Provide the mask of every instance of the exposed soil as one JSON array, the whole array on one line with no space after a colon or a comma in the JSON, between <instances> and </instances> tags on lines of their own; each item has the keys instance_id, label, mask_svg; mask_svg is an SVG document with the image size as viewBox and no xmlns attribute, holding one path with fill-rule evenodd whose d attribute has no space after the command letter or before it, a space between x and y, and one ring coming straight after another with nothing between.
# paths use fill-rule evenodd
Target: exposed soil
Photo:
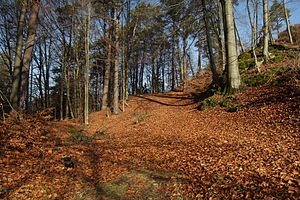
<instances>
[{"instance_id":1,"label":"exposed soil","mask_svg":"<svg viewBox=\"0 0 300 200\"><path fill-rule=\"evenodd\" d=\"M42 117L28 117L19 122L15 117L1 123L0 197L4 199L299 199L300 193L300 117L299 113L300 99L299 94L294 87L287 85L273 86L269 84L245 89L234 96L240 108L237 112L226 112L226 107L215 107L200 111L201 101L209 95L205 91L207 75L202 75L202 79L190 81L186 93L179 90L162 94L131 96L127 102L125 112L107 117L105 112L98 112L90 114L90 124L85 127L79 124L77 119L59 122L48 122Z\"/></svg>"}]
</instances>

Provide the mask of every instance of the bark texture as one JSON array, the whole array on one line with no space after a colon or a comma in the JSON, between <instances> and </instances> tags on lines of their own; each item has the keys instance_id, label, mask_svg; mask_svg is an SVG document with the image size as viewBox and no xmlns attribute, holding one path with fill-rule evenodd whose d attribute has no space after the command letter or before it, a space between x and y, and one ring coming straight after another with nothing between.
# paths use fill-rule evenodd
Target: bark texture
<instances>
[{"instance_id":1,"label":"bark texture","mask_svg":"<svg viewBox=\"0 0 300 200\"><path fill-rule=\"evenodd\" d=\"M236 43L235 30L233 14L233 1L231 0L225 0L227 1L222 0L222 2L224 9L225 21L226 27L225 25L226 37L226 41L227 61L227 84L226 91L227 93L231 93L239 89L241 81L240 82L240 77L238 65L238 60Z\"/></svg>"},{"instance_id":2,"label":"bark texture","mask_svg":"<svg viewBox=\"0 0 300 200\"><path fill-rule=\"evenodd\" d=\"M18 104L20 88L21 69L22 65L22 56L23 38L23 34L25 19L27 4L27 2L26 1L22 1L21 4L22 5L18 23L17 35L16 52L15 58L14 61L14 69L13 74L12 87L10 97L10 101L12 105L13 109L14 108L18 107Z\"/></svg>"},{"instance_id":3,"label":"bark texture","mask_svg":"<svg viewBox=\"0 0 300 200\"><path fill-rule=\"evenodd\" d=\"M32 53L35 41L36 31L38 24L38 16L40 5L40 0L31 0L30 3L30 13L28 25L27 39L26 40L25 49L23 58L23 62L21 78L21 86L20 90L21 94L20 98L19 103L20 108L24 108L26 98L27 97L29 73L31 60L32 60Z\"/></svg>"}]
</instances>

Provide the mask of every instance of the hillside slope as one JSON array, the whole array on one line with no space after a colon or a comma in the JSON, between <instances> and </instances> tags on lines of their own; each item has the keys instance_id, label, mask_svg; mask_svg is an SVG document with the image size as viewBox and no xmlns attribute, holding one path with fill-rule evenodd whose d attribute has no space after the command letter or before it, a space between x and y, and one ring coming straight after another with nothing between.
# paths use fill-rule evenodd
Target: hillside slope
<instances>
[{"instance_id":1,"label":"hillside slope","mask_svg":"<svg viewBox=\"0 0 300 200\"><path fill-rule=\"evenodd\" d=\"M90 124L86 127L79 125L78 120L73 120L58 122L44 122L42 118L27 118L21 122L13 118L1 123L1 164L0 194L3 199L297 199L300 194L300 139L299 135L300 115L299 111L300 101L299 84L290 82L299 80L299 77L290 81L290 68L277 74L278 69L271 65L264 68L266 74L269 71L266 81L254 87L248 87L233 96L223 97L219 95L209 96L205 89L209 75L205 73L190 82L186 92L174 91L162 94L131 96L127 103L126 112L108 117L104 111L90 114ZM277 64L281 68L291 65L291 61ZM299 61L295 60L295 65L299 65Z\"/></svg>"}]
</instances>

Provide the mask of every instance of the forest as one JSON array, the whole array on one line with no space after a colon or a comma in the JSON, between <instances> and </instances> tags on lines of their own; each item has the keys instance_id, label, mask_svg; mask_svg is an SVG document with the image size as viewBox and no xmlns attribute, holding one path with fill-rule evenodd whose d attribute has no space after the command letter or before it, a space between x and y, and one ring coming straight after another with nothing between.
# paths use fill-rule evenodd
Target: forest
<instances>
[{"instance_id":1,"label":"forest","mask_svg":"<svg viewBox=\"0 0 300 200\"><path fill-rule=\"evenodd\" d=\"M0 0L0 198L7 199L208 199L299 199L300 192L300 24L291 24L290 18L295 12L291 5L297 5L297 1L288 0L55 0Z\"/></svg>"}]
</instances>

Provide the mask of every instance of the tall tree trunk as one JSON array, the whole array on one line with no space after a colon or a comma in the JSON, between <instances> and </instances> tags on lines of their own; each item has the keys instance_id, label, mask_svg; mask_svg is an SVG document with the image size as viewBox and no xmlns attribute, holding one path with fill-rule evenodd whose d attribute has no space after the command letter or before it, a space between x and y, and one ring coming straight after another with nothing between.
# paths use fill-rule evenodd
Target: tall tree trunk
<instances>
[{"instance_id":1,"label":"tall tree trunk","mask_svg":"<svg viewBox=\"0 0 300 200\"><path fill-rule=\"evenodd\" d=\"M161 69L162 67L162 91L164 94L165 90L165 68L166 54L163 54L163 60L162 63L163 61L162 66ZM163 46L163 50L165 53L165 46Z\"/></svg>"},{"instance_id":2,"label":"tall tree trunk","mask_svg":"<svg viewBox=\"0 0 300 200\"><path fill-rule=\"evenodd\" d=\"M236 43L240 44L236 46L240 46L242 54L244 52L244 48L245 49L242 41L238 30L237 27L235 17L234 19L234 23L236 35L237 36L237 40L238 42Z\"/></svg>"},{"instance_id":3,"label":"tall tree trunk","mask_svg":"<svg viewBox=\"0 0 300 200\"><path fill-rule=\"evenodd\" d=\"M270 41L270 44L273 45L275 41L273 35L273 31L272 26L270 22L270 19L268 25L269 25L268 29Z\"/></svg>"},{"instance_id":4,"label":"tall tree trunk","mask_svg":"<svg viewBox=\"0 0 300 200\"><path fill-rule=\"evenodd\" d=\"M268 6L268 0L263 0L263 34L264 32L263 39L264 39L263 42L264 42L263 45L263 54L265 58L266 63L269 59L268 43L269 41L268 37L269 29L268 31L269 23Z\"/></svg>"},{"instance_id":5,"label":"tall tree trunk","mask_svg":"<svg viewBox=\"0 0 300 200\"><path fill-rule=\"evenodd\" d=\"M73 55L74 53L76 67L74 67L74 91L73 89L74 95L74 101L75 117L78 117L80 112L80 107L81 103L80 102L81 91L80 86L80 76L79 71L80 73L79 50L79 41L78 32L78 28L79 27L75 26L74 31L74 42Z\"/></svg>"},{"instance_id":6,"label":"tall tree trunk","mask_svg":"<svg viewBox=\"0 0 300 200\"><path fill-rule=\"evenodd\" d=\"M18 104L20 88L21 69L22 61L22 56L23 38L23 34L25 19L26 10L27 6L27 2L26 1L22 1L21 4L22 4L21 11L19 18L18 25L17 34L16 53L14 61L13 79L12 82L12 88L10 96L10 101L13 107L14 108L18 107Z\"/></svg>"},{"instance_id":7,"label":"tall tree trunk","mask_svg":"<svg viewBox=\"0 0 300 200\"><path fill-rule=\"evenodd\" d=\"M259 19L258 14L259 16L258 9L259 3L258 1L260 0L252 0L254 5L254 13L255 11L254 15L254 19L255 33L255 46L256 48L258 37L258 33L259 35L258 30L258 23Z\"/></svg>"},{"instance_id":8,"label":"tall tree trunk","mask_svg":"<svg viewBox=\"0 0 300 200\"><path fill-rule=\"evenodd\" d=\"M38 68L39 68L38 81L37 85L38 85L40 96L41 105L42 109L45 109L45 103L43 87L43 82L42 80L44 72L44 67L45 63L43 61L42 43L43 42L40 42L38 46L39 51L39 55Z\"/></svg>"},{"instance_id":9,"label":"tall tree trunk","mask_svg":"<svg viewBox=\"0 0 300 200\"><path fill-rule=\"evenodd\" d=\"M185 33L184 32L183 43L183 77L184 89L186 86L186 84L185 84L187 76L187 69L188 65L187 60L187 54L186 49L187 51L186 47L187 49L187 37Z\"/></svg>"},{"instance_id":10,"label":"tall tree trunk","mask_svg":"<svg viewBox=\"0 0 300 200\"><path fill-rule=\"evenodd\" d=\"M32 53L35 41L36 31L38 24L38 16L40 5L40 0L31 0L30 3L30 13L28 25L28 29L26 42L23 60L22 72L21 77L21 91L20 89L21 94L19 104L20 108L23 108L27 97L27 93L29 73L30 65L32 57Z\"/></svg>"},{"instance_id":11,"label":"tall tree trunk","mask_svg":"<svg viewBox=\"0 0 300 200\"><path fill-rule=\"evenodd\" d=\"M182 60L180 48L179 41L180 40L176 39L177 43L177 51L178 61L180 76L180 82L181 86L183 86L184 76Z\"/></svg>"},{"instance_id":12,"label":"tall tree trunk","mask_svg":"<svg viewBox=\"0 0 300 200\"><path fill-rule=\"evenodd\" d=\"M219 29L220 45L220 51L222 60L221 61L222 66L223 70L225 70L226 62L226 50L225 45L224 28L223 16L222 13L223 13L221 4L220 0L217 0L218 10L218 20L219 18L218 23Z\"/></svg>"},{"instance_id":13,"label":"tall tree trunk","mask_svg":"<svg viewBox=\"0 0 300 200\"><path fill-rule=\"evenodd\" d=\"M172 56L171 60L172 58L171 63L171 89L173 90L175 87L175 76L176 72L174 71L176 71L175 60L175 41L173 37L172 42L173 42L172 47L172 55L170 56Z\"/></svg>"},{"instance_id":14,"label":"tall tree trunk","mask_svg":"<svg viewBox=\"0 0 300 200\"><path fill-rule=\"evenodd\" d=\"M224 8L225 20L226 27L225 31L226 35L226 39L227 63L227 78L226 93L231 93L239 89L240 85L240 77L238 65L238 59L236 45L234 20L233 15L233 0L222 0L223 8Z\"/></svg>"},{"instance_id":15,"label":"tall tree trunk","mask_svg":"<svg viewBox=\"0 0 300 200\"><path fill-rule=\"evenodd\" d=\"M90 66L89 59L89 46L90 38L89 40L90 34L89 35L90 27L91 9L91 4L90 0L88 1L87 14L86 22L85 29L86 27L85 34L86 32L85 39L85 70L84 75L85 73L84 80L84 124L86 125L90 122L88 121L89 119L88 117L89 113L89 64Z\"/></svg>"},{"instance_id":16,"label":"tall tree trunk","mask_svg":"<svg viewBox=\"0 0 300 200\"><path fill-rule=\"evenodd\" d=\"M127 100L129 95L129 75L128 77L129 71L130 62L131 52L131 47L130 43L131 39L134 35L133 34L131 38L129 34L128 34L126 38L126 50L127 50L126 54L126 58L124 68L125 66L124 75L124 99ZM131 21L131 0L127 0L126 3L126 13L127 15L125 24L126 24ZM124 103L125 105L125 100Z\"/></svg>"},{"instance_id":17,"label":"tall tree trunk","mask_svg":"<svg viewBox=\"0 0 300 200\"><path fill-rule=\"evenodd\" d=\"M47 49L46 37L44 37L44 48L45 50L44 55L46 62L45 79L44 77L45 81L44 85L45 91L45 104L47 108L49 107L50 103L50 93L49 89L50 85L50 69L51 63L50 65L51 55L52 39L50 36L50 42L48 47Z\"/></svg>"},{"instance_id":18,"label":"tall tree trunk","mask_svg":"<svg viewBox=\"0 0 300 200\"><path fill-rule=\"evenodd\" d=\"M155 76L156 78L155 72L155 68L156 62L155 55L152 55L152 60L151 73L152 71L151 78L151 93L156 93L155 82Z\"/></svg>"},{"instance_id":19,"label":"tall tree trunk","mask_svg":"<svg viewBox=\"0 0 300 200\"><path fill-rule=\"evenodd\" d=\"M63 78L61 78L60 81L60 92L59 99L60 105L59 103L60 107L59 105L60 111L60 120L63 120L64 118L63 113L63 109L64 111L63 107L64 93Z\"/></svg>"},{"instance_id":20,"label":"tall tree trunk","mask_svg":"<svg viewBox=\"0 0 300 200\"><path fill-rule=\"evenodd\" d=\"M200 35L200 32L198 35L198 40L197 44L198 52L197 69L197 73L200 73L201 69L202 61L202 43Z\"/></svg>"},{"instance_id":21,"label":"tall tree trunk","mask_svg":"<svg viewBox=\"0 0 300 200\"><path fill-rule=\"evenodd\" d=\"M285 18L286 26L289 38L291 44L293 44L293 40L290 28L288 16L286 5L286 0L283 0L283 4L284 8Z\"/></svg>"},{"instance_id":22,"label":"tall tree trunk","mask_svg":"<svg viewBox=\"0 0 300 200\"><path fill-rule=\"evenodd\" d=\"M248 15L250 23L251 29L251 49L254 57L255 63L255 65L259 73L261 71L260 68L260 67L258 63L257 57L255 49L256 41L256 37L255 39L256 35L255 32L256 32L255 28L255 24L254 23L252 20L252 18L250 10L249 0L247 0L247 7ZM254 22L255 20L255 12L254 14Z\"/></svg>"},{"instance_id":23,"label":"tall tree trunk","mask_svg":"<svg viewBox=\"0 0 300 200\"><path fill-rule=\"evenodd\" d=\"M189 53L187 54L188 60L188 65L191 71L193 77L195 75L194 70L192 64L192 60L190 54Z\"/></svg>"},{"instance_id":24,"label":"tall tree trunk","mask_svg":"<svg viewBox=\"0 0 300 200\"><path fill-rule=\"evenodd\" d=\"M110 22L107 41L107 57L105 63L105 70L103 88L102 101L101 110L106 110L108 106L108 101L109 85L111 73L111 60L112 54L111 56L112 48L112 35L111 30L112 32L112 27L111 22Z\"/></svg>"},{"instance_id":25,"label":"tall tree trunk","mask_svg":"<svg viewBox=\"0 0 300 200\"><path fill-rule=\"evenodd\" d=\"M26 93L28 94L26 99L25 100L25 111L26 109L28 113L29 111L29 113L33 111L32 108L34 107L38 107L38 101L35 102L36 105L34 106L32 101L33 87L33 68L34 67L30 68L30 72L28 78L30 77L30 81L27 82L27 87L26 87L27 89Z\"/></svg>"},{"instance_id":26,"label":"tall tree trunk","mask_svg":"<svg viewBox=\"0 0 300 200\"><path fill-rule=\"evenodd\" d=\"M205 27L206 33L207 43L209 55L210 66L212 73L213 78L213 82L214 84L218 84L218 80L219 78L216 67L216 63L215 58L213 53L212 44L212 40L210 30L210 25L208 21L208 12L206 7L205 0L202 0L202 4L204 16Z\"/></svg>"},{"instance_id":27,"label":"tall tree trunk","mask_svg":"<svg viewBox=\"0 0 300 200\"><path fill-rule=\"evenodd\" d=\"M139 87L141 91L143 88L144 75L145 61L145 51L143 51L141 61L141 66L140 73L139 78L140 76L139 83Z\"/></svg>"},{"instance_id":28,"label":"tall tree trunk","mask_svg":"<svg viewBox=\"0 0 300 200\"><path fill-rule=\"evenodd\" d=\"M125 112L125 99L126 101L125 96L126 96L125 93L126 88L125 86L126 82L125 80L126 76L125 73L126 75L125 53L125 42L126 41L122 40L122 61L121 65L122 77L121 81L122 87L121 93L122 101L122 112ZM125 26L124 25L123 20L124 22L124 15L121 21L122 22L121 27ZM124 30L122 30L122 38L125 38Z\"/></svg>"},{"instance_id":29,"label":"tall tree trunk","mask_svg":"<svg viewBox=\"0 0 300 200\"><path fill-rule=\"evenodd\" d=\"M115 32L115 58L114 75L114 79L113 98L113 112L114 114L118 114L119 112L119 24L120 18L121 6L119 2L116 9Z\"/></svg>"},{"instance_id":30,"label":"tall tree trunk","mask_svg":"<svg viewBox=\"0 0 300 200\"><path fill-rule=\"evenodd\" d=\"M70 87L71 77L70 73L71 69L71 55L72 41L73 25L72 25L70 30L69 43L67 47L68 49L67 53L66 72L65 76L66 88L66 96L67 100L66 104L66 108L68 111L66 115L66 118L68 118L70 113L72 119L73 117L74 119L73 107L71 101Z\"/></svg>"}]
</instances>

